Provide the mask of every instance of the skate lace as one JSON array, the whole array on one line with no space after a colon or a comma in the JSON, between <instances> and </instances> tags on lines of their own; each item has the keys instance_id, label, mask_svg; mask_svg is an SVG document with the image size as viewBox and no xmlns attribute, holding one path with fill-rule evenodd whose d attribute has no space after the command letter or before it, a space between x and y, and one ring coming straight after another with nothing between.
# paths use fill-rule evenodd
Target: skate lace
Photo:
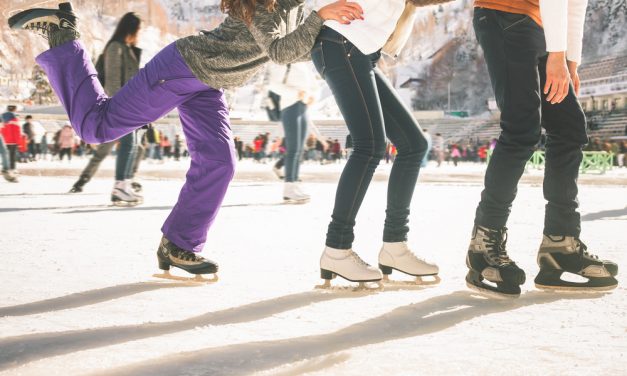
<instances>
[{"instance_id":1,"label":"skate lace","mask_svg":"<svg viewBox=\"0 0 627 376\"><path fill-rule=\"evenodd\" d=\"M353 251L351 249L350 254L351 258L356 264L362 266L366 266L368 267L371 266L362 259Z\"/></svg>"},{"instance_id":2,"label":"skate lace","mask_svg":"<svg viewBox=\"0 0 627 376\"><path fill-rule=\"evenodd\" d=\"M25 25L24 29L33 31L40 34L45 38L48 39L49 35L50 27L52 25L45 21L40 21L38 22L32 22L26 26Z\"/></svg>"},{"instance_id":3,"label":"skate lace","mask_svg":"<svg viewBox=\"0 0 627 376\"><path fill-rule=\"evenodd\" d=\"M487 234L487 238L485 242L489 257L491 258L491 260L501 266L510 264L513 262L510 258L507 253L506 247L507 239L507 228L502 228L504 229L489 231Z\"/></svg>"},{"instance_id":4,"label":"skate lace","mask_svg":"<svg viewBox=\"0 0 627 376\"><path fill-rule=\"evenodd\" d=\"M576 245L576 249L578 249L582 257L585 257L598 260L600 258L596 255L592 254L587 251L587 247L580 239L576 238L575 237Z\"/></svg>"},{"instance_id":5,"label":"skate lace","mask_svg":"<svg viewBox=\"0 0 627 376\"><path fill-rule=\"evenodd\" d=\"M173 249L170 251L173 256L179 259L186 261L203 261L202 257L197 256L195 253L180 249Z\"/></svg>"}]
</instances>

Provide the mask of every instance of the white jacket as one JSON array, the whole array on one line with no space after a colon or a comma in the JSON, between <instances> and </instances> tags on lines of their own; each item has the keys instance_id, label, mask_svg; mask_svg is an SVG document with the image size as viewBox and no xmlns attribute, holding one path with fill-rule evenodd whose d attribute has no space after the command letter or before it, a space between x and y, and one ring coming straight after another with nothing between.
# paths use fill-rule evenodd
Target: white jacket
<instances>
[{"instance_id":1,"label":"white jacket","mask_svg":"<svg viewBox=\"0 0 627 376\"><path fill-rule=\"evenodd\" d=\"M281 96L280 103L281 109L287 108L302 99L301 93L304 93L306 99L309 97L316 97L318 93L318 87L316 86L311 64L307 63L294 63L287 66L282 66L274 64L269 66L269 78L270 84L269 89L273 91Z\"/></svg>"},{"instance_id":2,"label":"white jacket","mask_svg":"<svg viewBox=\"0 0 627 376\"><path fill-rule=\"evenodd\" d=\"M589 0L540 0L540 10L546 41L546 47L548 52L566 52L568 60L581 63L584 27L587 5Z\"/></svg>"},{"instance_id":3,"label":"white jacket","mask_svg":"<svg viewBox=\"0 0 627 376\"><path fill-rule=\"evenodd\" d=\"M325 25L333 29L342 35L358 48L363 54L371 54L382 48L392 34L405 7L405 0L352 0L358 3L363 9L364 13L364 20L354 20L348 25L341 24L336 21L326 21ZM337 0L320 0L318 9L335 1Z\"/></svg>"}]
</instances>

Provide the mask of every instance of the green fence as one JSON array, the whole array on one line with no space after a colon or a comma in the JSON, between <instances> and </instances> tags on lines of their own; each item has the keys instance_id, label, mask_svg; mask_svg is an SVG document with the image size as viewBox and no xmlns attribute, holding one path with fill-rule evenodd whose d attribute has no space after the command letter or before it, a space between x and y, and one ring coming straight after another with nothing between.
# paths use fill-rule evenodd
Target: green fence
<instances>
[{"instance_id":1,"label":"green fence","mask_svg":"<svg viewBox=\"0 0 627 376\"><path fill-rule=\"evenodd\" d=\"M613 168L613 164L614 154L610 152L600 151L583 151L583 159L580 168L580 173L587 173L594 172L602 174ZM545 164L545 151L535 151L527 164L527 168L539 169L543 169ZM491 157L492 152L491 149L488 153L488 162Z\"/></svg>"}]
</instances>

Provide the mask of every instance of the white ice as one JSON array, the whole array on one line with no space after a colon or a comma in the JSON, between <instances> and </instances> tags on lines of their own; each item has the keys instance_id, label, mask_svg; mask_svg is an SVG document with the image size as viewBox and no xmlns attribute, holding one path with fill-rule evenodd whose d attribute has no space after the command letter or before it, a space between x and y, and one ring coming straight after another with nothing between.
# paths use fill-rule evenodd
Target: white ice
<instances>
[{"instance_id":1,"label":"white ice","mask_svg":"<svg viewBox=\"0 0 627 376\"><path fill-rule=\"evenodd\" d=\"M211 229L204 255L220 263L219 284L192 287L160 282L150 277L157 269L155 253L161 225L177 197L182 178L157 179L159 169L183 175L185 164L144 165L145 204L134 208L113 208L108 203L112 180L101 176L87 185L84 194L66 195L75 178L32 176L62 166L76 173L85 160L64 164L49 162L21 166L24 175L19 184L0 183L0 240L2 244L0 274L0 375L241 375L248 374L271 375L619 375L627 370L627 299L626 288L627 170L583 177L580 195L584 239L591 251L619 263L619 287L607 295L555 294L537 291L532 282L538 269L534 260L542 231L544 202L538 171L526 177L514 206L510 222L509 254L527 271L528 280L520 299L502 302L475 297L466 289L464 260L475 208L480 195L482 166L427 168L417 188L411 215L410 244L417 253L440 264L442 283L435 287L402 290L392 289L372 294L326 293L312 289L319 281L318 263L331 211L339 166L303 166L304 183L313 200L306 206L281 205L281 182L271 179L270 166L241 163L215 226ZM385 207L387 165L381 167L358 216L354 249L369 263L376 265ZM109 175L113 161L106 162L103 176Z\"/></svg>"}]
</instances>

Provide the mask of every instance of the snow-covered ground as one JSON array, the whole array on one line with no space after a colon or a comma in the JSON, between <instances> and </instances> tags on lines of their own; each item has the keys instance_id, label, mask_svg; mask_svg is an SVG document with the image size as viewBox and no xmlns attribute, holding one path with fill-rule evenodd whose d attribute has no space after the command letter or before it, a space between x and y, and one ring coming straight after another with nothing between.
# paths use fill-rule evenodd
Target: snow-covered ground
<instances>
[{"instance_id":1,"label":"snow-covered ground","mask_svg":"<svg viewBox=\"0 0 627 376\"><path fill-rule=\"evenodd\" d=\"M66 195L74 177L29 176L59 165L56 161L20 166L24 174L19 184L0 183L0 233L3 246L0 274L0 375L246 375L544 375L619 375L627 370L627 315L625 231L627 222L626 170L612 172L603 178L608 184L582 184L580 195L584 239L593 252L620 263L619 287L610 294L553 294L537 291L531 282L537 271L535 257L541 234L544 203L540 186L533 181L521 186L510 222L509 253L529 274L522 297L514 301L494 301L476 297L466 290L464 258L480 189L481 166L429 168L424 171L427 179L418 185L412 207L410 244L418 253L440 264L442 284L426 288L389 289L376 293L321 292L313 288L319 281L318 262L336 188L333 179L314 179L305 186L314 198L308 206L281 205L281 182L271 180L267 167L243 162L209 238L204 255L220 262L220 281L214 285L190 286L154 280L159 227L176 199L182 180L175 178L162 179L150 171L169 170L182 174L184 164L144 165L145 204L135 208L114 208L108 205L111 178L97 177L81 195ZM383 179L388 168L383 167L367 196L357 221L355 249L366 261L375 264L380 245L386 188ZM304 176L335 176L341 166L305 165ZM454 174L469 177L467 183L446 179ZM83 166L85 160L66 165L74 171ZM113 161L102 168L105 176ZM599 182L588 176L582 181Z\"/></svg>"}]
</instances>

